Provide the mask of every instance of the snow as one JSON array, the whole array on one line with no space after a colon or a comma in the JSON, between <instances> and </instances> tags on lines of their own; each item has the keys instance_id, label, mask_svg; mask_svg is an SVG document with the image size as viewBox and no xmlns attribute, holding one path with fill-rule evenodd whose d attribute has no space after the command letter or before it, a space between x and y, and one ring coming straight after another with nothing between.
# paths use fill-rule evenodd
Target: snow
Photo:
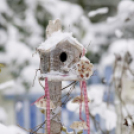
<instances>
[{"instance_id":1,"label":"snow","mask_svg":"<svg viewBox=\"0 0 134 134\"><path fill-rule=\"evenodd\" d=\"M26 134L26 132L25 132L20 128L16 126L12 125L13 126L5 126L2 124L0 124L0 133L3 134Z\"/></svg>"},{"instance_id":2,"label":"snow","mask_svg":"<svg viewBox=\"0 0 134 134\"><path fill-rule=\"evenodd\" d=\"M24 94L26 90L25 89L21 82L18 80L15 81L16 84L11 88L9 88L5 90L3 90L3 94L6 95L15 95L18 94L16 95L23 94ZM19 90L18 91L18 89L19 89Z\"/></svg>"},{"instance_id":3,"label":"snow","mask_svg":"<svg viewBox=\"0 0 134 134\"><path fill-rule=\"evenodd\" d=\"M7 39L7 35L5 31L4 30L0 30L0 44L4 44L5 43Z\"/></svg>"},{"instance_id":4,"label":"snow","mask_svg":"<svg viewBox=\"0 0 134 134\"><path fill-rule=\"evenodd\" d=\"M79 112L79 104L77 103L73 103L71 102L72 100L68 102L66 106L69 111L74 112L78 114Z\"/></svg>"},{"instance_id":5,"label":"snow","mask_svg":"<svg viewBox=\"0 0 134 134\"><path fill-rule=\"evenodd\" d=\"M21 78L28 83L30 83L32 86L32 80L33 80L35 75L35 71L36 71L34 66L30 65L32 66L28 66L24 68L20 75Z\"/></svg>"},{"instance_id":6,"label":"snow","mask_svg":"<svg viewBox=\"0 0 134 134\"><path fill-rule=\"evenodd\" d=\"M0 108L0 122L5 123L7 119L7 114L5 110L1 107Z\"/></svg>"},{"instance_id":7,"label":"snow","mask_svg":"<svg viewBox=\"0 0 134 134\"><path fill-rule=\"evenodd\" d=\"M7 53L6 57L7 61L7 63L11 63L14 59L17 63L18 64L22 64L25 63L23 62L27 60L27 61L31 59L32 55L30 54L32 53L30 49L29 48L25 46L25 44L18 42L9 40L11 41L9 42L8 42L6 47ZM17 54L17 58L16 56Z\"/></svg>"},{"instance_id":8,"label":"snow","mask_svg":"<svg viewBox=\"0 0 134 134\"><path fill-rule=\"evenodd\" d=\"M116 127L117 116L116 115L114 106L110 105L109 106L108 108L107 105L104 101L103 103L103 96L106 89L106 86L99 84L98 85L94 85L88 86L88 96L91 102L89 104L90 111L93 116L98 115L100 116L100 124L102 124L102 127L107 127L104 129L108 130L111 130ZM67 104L67 108L69 111L77 113L77 117L79 114L79 104L75 103L72 103L70 100ZM84 104L82 108L84 111Z\"/></svg>"},{"instance_id":9,"label":"snow","mask_svg":"<svg viewBox=\"0 0 134 134\"><path fill-rule=\"evenodd\" d=\"M115 112L115 110L113 110L113 106L111 106L108 110L106 103L103 103L91 109L90 112L94 115L99 115L101 117L100 124L104 124L102 126L104 127L105 125L106 129L107 130L111 130L115 128L116 126L117 116Z\"/></svg>"},{"instance_id":10,"label":"snow","mask_svg":"<svg viewBox=\"0 0 134 134\"><path fill-rule=\"evenodd\" d=\"M91 105L89 102L89 105L92 109L94 106L98 106L102 104L103 100L103 95L105 90L105 86L100 84L96 85L92 85L87 87L88 91L88 96L92 103L93 100L93 102ZM67 103L67 108L71 111L76 111L76 109L77 109L79 105L77 103L73 104L75 103L71 103L71 101ZM80 86L79 89L80 91ZM78 88L77 89L78 91Z\"/></svg>"},{"instance_id":11,"label":"snow","mask_svg":"<svg viewBox=\"0 0 134 134\"><path fill-rule=\"evenodd\" d=\"M70 42L71 44L75 46L80 50L82 51L83 49L83 45L78 42L77 39L72 37L72 33L66 33L68 32L64 33L60 31L56 31L58 32L54 32L51 36L52 37L50 37L43 43L38 47L38 50L50 51L54 49L58 43L62 41L66 41L66 40Z\"/></svg>"},{"instance_id":12,"label":"snow","mask_svg":"<svg viewBox=\"0 0 134 134\"><path fill-rule=\"evenodd\" d=\"M101 120L100 124L104 124L106 125L106 129L109 130L113 130L111 129L115 128L116 124L116 115L114 107L110 105L108 109L106 102L105 104L105 102L103 102L103 96L106 89L106 87L104 85L98 84L99 85L95 85L89 86L90 91L89 89L88 92L88 96L91 101L91 103L89 103L90 110L91 114L95 115L94 116L98 114L99 116L100 114Z\"/></svg>"},{"instance_id":13,"label":"snow","mask_svg":"<svg viewBox=\"0 0 134 134\"><path fill-rule=\"evenodd\" d=\"M51 40L46 40L46 42L41 44L42 49L47 50L51 48L53 49L58 42L65 39L69 41L73 40L73 44L78 43L72 36L72 32L76 38L82 43L79 46L82 51L83 45L94 54L100 54L101 59L99 64L95 66L100 72L104 72L105 67L110 65L111 66L113 65L115 58L114 54L116 53L123 56L128 50L134 59L134 42L133 38L134 32L134 15L133 17L134 9L134 1L130 0L121 0L117 8L118 10L114 16L108 16L107 20L97 23L92 23L87 16L92 17L103 14L107 14L110 10L106 7L102 8L89 12L89 14L85 14L82 8L75 4L70 3L66 1L56 0L24 0L28 8L24 12L25 19L20 19L18 14L13 13L13 10L7 5L6 0L1 0L0 8L0 22L4 28L5 26L7 30L1 29L0 32L0 46L4 47L5 51L0 53L0 62L7 63L7 65L12 71L19 72L16 80L7 82L7 83L0 84L0 90L5 89L2 92L7 95L24 94L26 93L26 86L22 83L26 82L29 86L29 93L34 94L44 94L44 90L39 86L37 79L36 79L34 87L31 88L35 72L35 69L38 69L39 61L39 56L37 55L32 59L33 48L35 50L38 46L38 44L44 40L43 33L44 33L44 29L37 20L37 16L42 20L48 21L50 19L54 19L58 18L61 19L64 29L62 37L59 30L57 35L53 36ZM102 85L93 85L88 87L88 95L91 101L89 105L91 110L90 112L94 115L99 114L101 118L101 122L106 128L108 130L115 128L116 120L116 114L115 109L110 105L109 109L103 100L103 95L106 87ZM72 105L70 101L67 105L67 109L73 112L79 113L78 105L73 104ZM0 125L0 134L8 134L9 127L3 126ZM16 26L23 28L28 32L28 36L18 30ZM69 116L67 116L67 112L63 111L64 112L63 116L65 116L65 124L69 123ZM36 13L37 3L43 7L42 13L37 11ZM134 110L132 105L126 105L130 113L133 114ZM12 24L1 15L3 13L12 20ZM3 121L7 118L0 109L0 115ZM16 106L16 110L20 110L22 106L19 102ZM109 47L107 51L102 51L103 46ZM72 92L77 94L81 90L76 87L76 92ZM132 70L134 67L134 60L130 65ZM51 16L43 15L49 12ZM127 73L128 77L130 77L129 71ZM130 20L126 22L126 20L128 17ZM120 76L120 72L115 75ZM5 128L5 132L2 132L3 128ZM27 66L24 62L28 62ZM89 42L91 44L88 48ZM125 111L123 115L126 115ZM13 134L17 134L15 131ZM73 38L70 40L71 36ZM14 65L14 61L16 62Z\"/></svg>"},{"instance_id":14,"label":"snow","mask_svg":"<svg viewBox=\"0 0 134 134\"><path fill-rule=\"evenodd\" d=\"M16 64L20 65L24 64L25 61L29 61L32 57L32 51L26 46L27 45L23 43L16 39L16 38L18 34L18 32L15 27L11 26L10 27L8 30L9 37L6 44L5 45L5 49L6 53L1 54L0 61L0 62L8 64L10 64L14 61L16 61Z\"/></svg>"},{"instance_id":15,"label":"snow","mask_svg":"<svg viewBox=\"0 0 134 134\"><path fill-rule=\"evenodd\" d=\"M128 52L130 53L133 58L134 58L134 52L133 54L134 50L134 40L132 39L127 39L129 40L123 39L119 39L115 41L110 45L111 46L107 49L109 50L104 54L103 55L100 62L100 66L99 70L102 71L104 71L104 68L107 66L112 66L115 60L115 54L118 54L122 57L124 57L125 53ZM130 68L134 69L133 68L133 64L134 64L132 61ZM119 75L120 73L120 72L116 75L121 76Z\"/></svg>"},{"instance_id":16,"label":"snow","mask_svg":"<svg viewBox=\"0 0 134 134\"><path fill-rule=\"evenodd\" d=\"M81 7L75 4L70 3L65 1L57 0L56 1L52 0L47 0L44 2L43 0L42 2L45 9L50 13L51 13L54 19L58 18L61 19L65 27L66 25L67 29L69 29L69 25L72 25L78 21L83 14L83 11Z\"/></svg>"},{"instance_id":17,"label":"snow","mask_svg":"<svg viewBox=\"0 0 134 134\"><path fill-rule=\"evenodd\" d=\"M15 109L18 113L23 107L23 103L21 102L17 102L15 106Z\"/></svg>"},{"instance_id":18,"label":"snow","mask_svg":"<svg viewBox=\"0 0 134 134\"><path fill-rule=\"evenodd\" d=\"M115 32L115 34L117 38L121 38L123 35L124 34L120 31L122 30L116 29Z\"/></svg>"},{"instance_id":19,"label":"snow","mask_svg":"<svg viewBox=\"0 0 134 134\"><path fill-rule=\"evenodd\" d=\"M109 50L110 53L115 54L113 53L120 54L122 57L128 50L133 57L134 57L134 52L133 54L134 50L134 40L132 39L129 40L121 39L122 40L118 40L111 44Z\"/></svg>"},{"instance_id":20,"label":"snow","mask_svg":"<svg viewBox=\"0 0 134 134\"><path fill-rule=\"evenodd\" d=\"M1 90L12 87L16 84L15 83L12 79L12 81L10 81L0 84L0 90Z\"/></svg>"},{"instance_id":21,"label":"snow","mask_svg":"<svg viewBox=\"0 0 134 134\"><path fill-rule=\"evenodd\" d=\"M99 14L104 14L108 13L109 10L108 7L102 7L104 8L100 8L96 10L92 11L91 10L88 14L89 17L93 17Z\"/></svg>"},{"instance_id":22,"label":"snow","mask_svg":"<svg viewBox=\"0 0 134 134\"><path fill-rule=\"evenodd\" d=\"M49 81L56 81L54 82L59 81L77 81L81 79L81 77L80 79L77 75L73 75L75 74L65 76L63 75L57 75L59 74L55 75L54 75L50 73L51 74L42 74L38 77L41 78L43 78L47 77Z\"/></svg>"},{"instance_id":23,"label":"snow","mask_svg":"<svg viewBox=\"0 0 134 134\"><path fill-rule=\"evenodd\" d=\"M0 8L0 12L6 12L4 11L8 10L8 8L7 4L5 0L1 0Z\"/></svg>"},{"instance_id":24,"label":"snow","mask_svg":"<svg viewBox=\"0 0 134 134\"><path fill-rule=\"evenodd\" d=\"M102 103L104 91L105 91L105 86L101 84L96 84L98 85L92 85L88 87L90 90L88 90L88 95L89 99L93 101L94 103L92 104L97 105L98 105Z\"/></svg>"},{"instance_id":25,"label":"snow","mask_svg":"<svg viewBox=\"0 0 134 134\"><path fill-rule=\"evenodd\" d=\"M122 13L120 14L124 13L127 13L131 11L132 13L134 10L133 6L134 8L134 2L131 0L122 0L118 6L118 13Z\"/></svg>"}]
</instances>

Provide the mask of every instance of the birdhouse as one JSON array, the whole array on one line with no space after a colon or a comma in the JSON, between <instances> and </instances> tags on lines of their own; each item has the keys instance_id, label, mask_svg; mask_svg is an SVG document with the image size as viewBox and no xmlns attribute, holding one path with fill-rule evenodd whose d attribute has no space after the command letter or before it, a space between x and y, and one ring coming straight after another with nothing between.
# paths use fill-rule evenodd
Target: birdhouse
<instances>
[{"instance_id":1,"label":"birdhouse","mask_svg":"<svg viewBox=\"0 0 134 134\"><path fill-rule=\"evenodd\" d=\"M77 39L72 36L72 33L68 32L62 32L61 24L59 19L53 21L49 21L49 24L46 29L46 33L47 39L41 44L40 45L37 50L38 50L40 58L40 73L39 80L45 81L45 98L39 99L35 106L46 109L46 113L47 127L45 127L45 131L49 134L51 133L53 134L57 134L61 133L62 126L61 121L61 106L62 108L61 95L62 81L80 81L84 80L88 78L92 75L92 70L93 66L88 59L84 56L86 51L83 45L77 41ZM87 116L86 116L88 119L88 111L87 107L88 99L86 91L86 86L84 82L85 81L81 82L84 98L82 98L82 94L81 92L81 97L80 99L84 101L86 104L86 111ZM51 107L52 103L54 107L52 109Z\"/></svg>"},{"instance_id":2,"label":"birdhouse","mask_svg":"<svg viewBox=\"0 0 134 134\"><path fill-rule=\"evenodd\" d=\"M64 32L61 31L60 21L58 20L54 21L50 21L48 26L47 29L49 32L46 41L41 44L38 48L38 50L40 57L40 66L41 78L44 78L46 75L49 79L54 80L55 78L55 81L71 80L78 80L79 78L77 77L76 70L77 70L75 65L80 61L83 51L84 50L85 52L85 49L83 45L76 40L77 39L72 36L72 33ZM55 26L56 28L58 24L58 29L55 29Z\"/></svg>"}]
</instances>

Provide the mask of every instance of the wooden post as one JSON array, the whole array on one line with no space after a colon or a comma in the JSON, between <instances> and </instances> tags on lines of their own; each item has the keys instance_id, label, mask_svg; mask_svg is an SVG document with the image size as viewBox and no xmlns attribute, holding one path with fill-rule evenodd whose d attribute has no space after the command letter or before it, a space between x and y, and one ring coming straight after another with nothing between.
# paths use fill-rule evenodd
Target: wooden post
<instances>
[{"instance_id":1,"label":"wooden post","mask_svg":"<svg viewBox=\"0 0 134 134\"><path fill-rule=\"evenodd\" d=\"M51 114L50 117L52 118L51 121L51 134L60 134L61 132L61 126L62 128L61 119L61 93L62 83L60 82L55 82L49 81L49 86L50 98L53 103L56 107L55 109L51 110ZM45 126L45 130L47 130L47 129ZM47 131L44 133L46 134Z\"/></svg>"}]
</instances>

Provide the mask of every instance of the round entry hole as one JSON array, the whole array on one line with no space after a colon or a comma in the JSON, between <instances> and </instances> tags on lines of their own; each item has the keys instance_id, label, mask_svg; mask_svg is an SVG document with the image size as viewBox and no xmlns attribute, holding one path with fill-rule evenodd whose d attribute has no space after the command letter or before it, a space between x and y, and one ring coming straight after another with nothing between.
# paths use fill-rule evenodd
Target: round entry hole
<instances>
[{"instance_id":1,"label":"round entry hole","mask_svg":"<svg viewBox=\"0 0 134 134\"><path fill-rule=\"evenodd\" d=\"M65 62L67 59L67 54L64 52L61 53L59 59L60 57L61 62Z\"/></svg>"}]
</instances>

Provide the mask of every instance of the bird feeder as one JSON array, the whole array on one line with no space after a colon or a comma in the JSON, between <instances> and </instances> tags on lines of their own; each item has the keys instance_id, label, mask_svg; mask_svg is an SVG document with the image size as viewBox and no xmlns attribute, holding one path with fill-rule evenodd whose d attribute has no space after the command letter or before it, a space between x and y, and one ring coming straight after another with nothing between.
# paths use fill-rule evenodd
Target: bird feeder
<instances>
[{"instance_id":1,"label":"bird feeder","mask_svg":"<svg viewBox=\"0 0 134 134\"><path fill-rule=\"evenodd\" d=\"M46 41L39 45L38 50L37 48L40 58L40 65L39 70L40 68L40 74L39 78L40 82L45 80L45 88L48 87L48 92L46 92L46 95L49 96L44 103L44 104L49 103L48 106L50 109L50 102L56 107L47 113L51 114L49 116L48 114L47 126L45 129L45 133L58 134L60 134L62 126L61 121L61 95L62 81L81 81L88 78L92 75L92 69L93 65L90 62L83 54L87 51L86 50L82 44L77 41L78 40L71 35L73 34L69 32L62 32L61 24L59 19L53 21L49 21L49 24L46 29L46 34L47 38ZM38 103L39 106L42 101L42 100ZM47 130L50 129L50 131ZM49 101L47 100L50 99Z\"/></svg>"}]
</instances>

